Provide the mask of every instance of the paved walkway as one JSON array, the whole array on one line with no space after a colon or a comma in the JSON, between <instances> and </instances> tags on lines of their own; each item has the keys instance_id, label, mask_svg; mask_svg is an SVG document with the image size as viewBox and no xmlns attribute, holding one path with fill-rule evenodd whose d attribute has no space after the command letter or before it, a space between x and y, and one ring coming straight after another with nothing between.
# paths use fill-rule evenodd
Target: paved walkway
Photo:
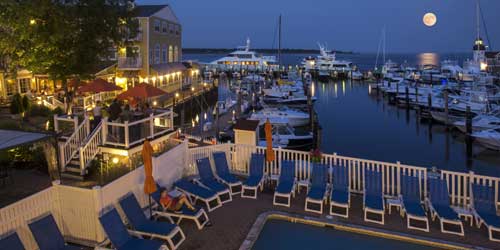
<instances>
[{"instance_id":1,"label":"paved walkway","mask_svg":"<svg viewBox=\"0 0 500 250\"><path fill-rule=\"evenodd\" d=\"M248 199L243 199L239 197L233 197L233 201L217 209L209 214L213 226L201 230L197 230L192 222L187 220L183 221L180 226L184 231L186 235L186 241L181 245L180 250L234 250L238 249L246 237L250 229L258 216L262 213L268 211L284 211L293 214L307 215L313 217L319 217L317 214L304 212L305 188L298 196L293 199L291 208L272 206L272 188L268 187L264 191L264 193L259 193L258 200ZM398 212L393 210L390 216L386 211L386 226L363 222L363 215L361 206L362 202L362 196L358 195L353 195L351 212L349 220L341 219L334 219L351 224L361 225L409 234L432 238L493 249L500 249L500 244L489 241L487 237L487 232L485 228L478 229L475 227L470 227L468 223L464 223L465 237L444 234L440 232L438 220L430 223L431 229L429 233L406 229L406 220L400 217ZM325 218L326 213L320 217Z\"/></svg>"}]
</instances>

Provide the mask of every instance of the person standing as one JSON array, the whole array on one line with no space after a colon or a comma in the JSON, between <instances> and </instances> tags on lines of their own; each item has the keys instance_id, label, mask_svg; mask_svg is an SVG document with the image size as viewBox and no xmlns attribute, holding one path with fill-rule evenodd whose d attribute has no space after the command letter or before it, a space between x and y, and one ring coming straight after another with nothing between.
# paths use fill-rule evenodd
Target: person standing
<instances>
[{"instance_id":1,"label":"person standing","mask_svg":"<svg viewBox=\"0 0 500 250\"><path fill-rule=\"evenodd\" d=\"M108 108L109 118L111 122L119 122L120 115L122 111L121 108L121 106L117 99L114 99L112 103ZM116 126L111 126L111 133L114 138L119 142L120 136L118 135L119 133L119 128Z\"/></svg>"},{"instance_id":2,"label":"person standing","mask_svg":"<svg viewBox=\"0 0 500 250\"><path fill-rule=\"evenodd\" d=\"M93 129L91 130L94 130L98 125L101 122L102 118L102 111L101 102L99 101L98 100L95 106L92 111L93 113L93 118L94 116L93 123Z\"/></svg>"}]
</instances>

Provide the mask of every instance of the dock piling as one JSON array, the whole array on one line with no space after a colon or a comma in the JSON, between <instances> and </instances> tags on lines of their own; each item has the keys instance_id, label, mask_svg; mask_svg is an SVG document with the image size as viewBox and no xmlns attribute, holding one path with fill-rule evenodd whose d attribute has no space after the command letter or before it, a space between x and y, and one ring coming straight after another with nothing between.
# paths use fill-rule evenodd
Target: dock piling
<instances>
[{"instance_id":1,"label":"dock piling","mask_svg":"<svg viewBox=\"0 0 500 250\"><path fill-rule=\"evenodd\" d=\"M444 93L444 97L445 113L445 125L447 126L449 123L449 115L448 98L448 93L446 90Z\"/></svg>"},{"instance_id":2,"label":"dock piling","mask_svg":"<svg viewBox=\"0 0 500 250\"><path fill-rule=\"evenodd\" d=\"M410 105L409 104L409 88L407 87L405 87L405 94L406 106L408 109Z\"/></svg>"}]
</instances>

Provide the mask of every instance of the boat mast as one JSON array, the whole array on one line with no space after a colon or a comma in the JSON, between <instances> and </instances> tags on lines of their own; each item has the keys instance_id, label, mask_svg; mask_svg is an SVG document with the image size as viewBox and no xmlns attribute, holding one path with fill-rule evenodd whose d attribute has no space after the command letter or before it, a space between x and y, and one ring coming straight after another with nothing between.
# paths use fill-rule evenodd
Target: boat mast
<instances>
[{"instance_id":1,"label":"boat mast","mask_svg":"<svg viewBox=\"0 0 500 250\"><path fill-rule=\"evenodd\" d=\"M480 13L479 0L476 0L476 31L477 33L476 40L479 40L480 38Z\"/></svg>"},{"instance_id":2,"label":"boat mast","mask_svg":"<svg viewBox=\"0 0 500 250\"><path fill-rule=\"evenodd\" d=\"M278 33L279 31L278 48L278 66L281 67L281 48L282 32L281 28L282 18L280 14L279 18L278 27L279 25L279 29Z\"/></svg>"}]
</instances>

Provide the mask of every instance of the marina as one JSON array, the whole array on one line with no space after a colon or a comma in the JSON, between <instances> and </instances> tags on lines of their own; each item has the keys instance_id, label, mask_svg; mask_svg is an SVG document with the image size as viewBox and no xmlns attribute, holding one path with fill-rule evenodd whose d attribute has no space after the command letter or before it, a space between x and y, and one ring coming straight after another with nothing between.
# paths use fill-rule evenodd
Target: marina
<instances>
[{"instance_id":1,"label":"marina","mask_svg":"<svg viewBox=\"0 0 500 250\"><path fill-rule=\"evenodd\" d=\"M492 250L500 248L500 51L496 51L500 38L496 28L500 3L482 0L464 0L424 3L417 1L395 1L324 2L308 5L268 1L249 4L219 1L200 1L195 4L184 1L75 1L70 3L54 1L0 3L0 132L0 250L192 250L415 249Z\"/></svg>"}]
</instances>

